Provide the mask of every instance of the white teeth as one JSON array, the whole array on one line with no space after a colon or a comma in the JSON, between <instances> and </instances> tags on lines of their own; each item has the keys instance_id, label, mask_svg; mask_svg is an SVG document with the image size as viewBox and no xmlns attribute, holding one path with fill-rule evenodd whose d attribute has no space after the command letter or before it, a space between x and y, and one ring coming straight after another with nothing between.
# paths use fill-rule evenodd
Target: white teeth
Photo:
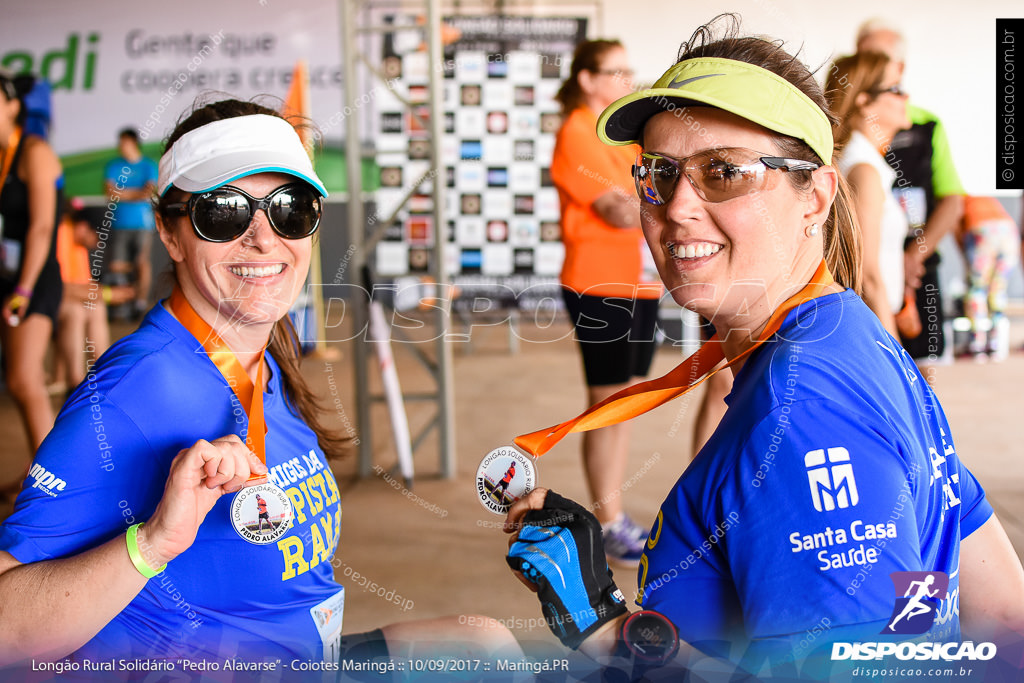
<instances>
[{"instance_id":1,"label":"white teeth","mask_svg":"<svg viewBox=\"0 0 1024 683\"><path fill-rule=\"evenodd\" d=\"M232 273L241 277L251 278L266 277L278 274L283 270L284 265L280 263L270 265L254 267L244 266L233 266L229 268Z\"/></svg>"},{"instance_id":2,"label":"white teeth","mask_svg":"<svg viewBox=\"0 0 1024 683\"><path fill-rule=\"evenodd\" d=\"M721 245L709 243L692 243L688 244L684 247L673 243L667 243L667 248L670 255L674 258L701 258L715 254L722 248Z\"/></svg>"}]
</instances>

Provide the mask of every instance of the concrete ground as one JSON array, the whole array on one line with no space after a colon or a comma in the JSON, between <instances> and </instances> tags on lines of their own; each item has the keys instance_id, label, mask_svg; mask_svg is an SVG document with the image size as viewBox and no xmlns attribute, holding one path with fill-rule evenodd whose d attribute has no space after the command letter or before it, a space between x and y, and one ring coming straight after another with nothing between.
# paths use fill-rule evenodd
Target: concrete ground
<instances>
[{"instance_id":1,"label":"concrete ground","mask_svg":"<svg viewBox=\"0 0 1024 683\"><path fill-rule=\"evenodd\" d=\"M479 613L500 619L533 648L557 653L557 643L540 620L538 601L510 574L505 563L506 535L500 531L501 519L485 510L475 498L473 480L479 459L496 446L508 444L515 435L565 420L584 408L582 375L577 352L566 322L559 320L546 328L524 323L518 353L509 352L504 328L474 327L471 351L464 343L456 345L454 362L457 471L453 480L439 480L436 440L428 439L416 458L418 475L411 493L391 474L395 459L384 406L373 407L374 461L381 473L362 480L355 478L355 457L334 464L343 497L343 520L340 545L335 561L337 579L347 587L344 632L358 632L400 620ZM935 368L935 387L951 423L958 454L980 480L1019 554L1024 550L1024 459L1024 400L1024 353L1016 352L1004 363L977 364L963 361ZM652 521L668 489L688 463L690 434L699 396L697 392L635 420L625 497L630 514L644 523ZM335 386L339 399L330 401L339 428L356 420L351 377L351 346L338 344L344 358L328 368L322 361L310 360L303 366L309 380L325 395ZM539 461L539 482L577 500L587 500L579 462L580 437L573 434ZM29 459L23 433L10 397L0 393L0 443L5 443L0 460L0 484L12 480ZM395 344L395 356L405 391L418 391L430 386L426 375L406 346ZM681 360L679 348L661 347L656 355L653 374L663 374ZM430 418L431 407L411 402L408 415L415 431ZM615 578L630 600L635 594L635 573L619 569ZM1014 316L1014 349L1024 340L1024 316ZM0 509L0 518L9 513L8 506Z\"/></svg>"}]
</instances>

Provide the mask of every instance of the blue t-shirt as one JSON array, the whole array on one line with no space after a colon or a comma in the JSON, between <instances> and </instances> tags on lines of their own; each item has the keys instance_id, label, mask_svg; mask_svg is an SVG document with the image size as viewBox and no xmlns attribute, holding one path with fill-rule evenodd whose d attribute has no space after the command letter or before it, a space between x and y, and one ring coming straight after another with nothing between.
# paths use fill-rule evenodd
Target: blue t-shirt
<instances>
[{"instance_id":1,"label":"blue t-shirt","mask_svg":"<svg viewBox=\"0 0 1024 683\"><path fill-rule=\"evenodd\" d=\"M156 184L158 179L158 167L153 161L144 157L134 164L120 157L107 163L104 169L104 180L113 184L115 193L118 187L129 189L144 189L148 183ZM113 227L118 230L151 230L155 228L155 222L151 204L148 200L119 200L114 210Z\"/></svg>"},{"instance_id":2,"label":"blue t-shirt","mask_svg":"<svg viewBox=\"0 0 1024 683\"><path fill-rule=\"evenodd\" d=\"M823 652L829 642L891 640L879 635L889 622L897 594L889 573L900 571L944 572L949 575L948 597L939 604L927 640L959 640L958 577L960 540L981 526L993 512L979 484L957 457L948 424L935 395L912 361L855 293L847 291L818 298L789 313L775 339L753 353L736 377L726 413L717 430L673 488L658 514L639 571L638 604L665 614L679 627L680 637L706 653L744 663L800 659Z\"/></svg>"},{"instance_id":3,"label":"blue t-shirt","mask_svg":"<svg viewBox=\"0 0 1024 683\"><path fill-rule=\"evenodd\" d=\"M334 579L332 558L338 542L341 514L339 491L314 434L285 402L279 368L267 353L270 378L265 397L266 449L270 478L287 492L294 510L293 526L276 542L258 546L242 540L228 520L233 493L222 496L207 515L192 546L168 564L165 572L151 579L132 602L75 655L94 660L112 657L166 658L315 659L337 657L321 640L319 628L340 626L342 588ZM23 564L74 555L124 533L129 525L149 519L163 494L170 463L182 448L233 433L243 437L248 420L226 381L193 336L159 303L147 316L138 330L113 346L69 399L39 450L12 516L0 527L0 547ZM96 576L95 590L104 590L103 576Z\"/></svg>"}]
</instances>

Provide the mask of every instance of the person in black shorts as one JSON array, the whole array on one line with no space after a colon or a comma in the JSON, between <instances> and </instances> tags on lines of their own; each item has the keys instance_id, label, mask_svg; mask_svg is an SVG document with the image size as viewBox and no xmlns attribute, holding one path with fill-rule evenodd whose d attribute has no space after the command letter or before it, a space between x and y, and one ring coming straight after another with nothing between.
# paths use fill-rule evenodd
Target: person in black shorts
<instances>
[{"instance_id":1,"label":"person in black shorts","mask_svg":"<svg viewBox=\"0 0 1024 683\"><path fill-rule=\"evenodd\" d=\"M587 404L599 402L648 373L655 348L655 331L659 301L663 291L640 228L640 207L631 173L636 152L602 145L596 135L597 114L613 101L633 91L632 75L628 55L621 43L610 39L583 42L576 48L569 75L556 96L562 108L563 122L557 134L550 168L552 181L559 193L561 238L566 252L560 276L565 302L580 347L587 387ZM638 566L647 538L647 528L632 521L625 512L621 492L629 460L629 425L622 423L584 434L582 442L583 466L595 516L601 524L607 558L627 566Z\"/></svg>"},{"instance_id":2,"label":"person in black shorts","mask_svg":"<svg viewBox=\"0 0 1024 683\"><path fill-rule=\"evenodd\" d=\"M56 236L63 202L58 184L62 171L59 159L44 139L22 130L28 113L24 100L35 84L31 76L15 76L0 70L0 223L2 230L0 237L0 302L0 341L4 354L4 383L17 404L28 439L31 453L35 452L55 420L46 387L44 361L62 298L62 281L56 255Z\"/></svg>"}]
</instances>

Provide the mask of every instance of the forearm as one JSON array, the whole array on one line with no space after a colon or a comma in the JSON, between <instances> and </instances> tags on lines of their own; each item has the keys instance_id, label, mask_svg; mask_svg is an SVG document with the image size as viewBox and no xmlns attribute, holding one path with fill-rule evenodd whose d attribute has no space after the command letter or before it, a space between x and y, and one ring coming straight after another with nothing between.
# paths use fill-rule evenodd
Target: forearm
<instances>
[{"instance_id":1,"label":"forearm","mask_svg":"<svg viewBox=\"0 0 1024 683\"><path fill-rule=\"evenodd\" d=\"M923 262L927 258L933 253L943 238L953 230L963 216L963 199L959 194L945 197L938 201L936 207L928 219L921 233L910 248L916 250L919 260Z\"/></svg>"},{"instance_id":2,"label":"forearm","mask_svg":"<svg viewBox=\"0 0 1024 683\"><path fill-rule=\"evenodd\" d=\"M614 227L621 228L631 228L640 226L640 207L639 200L635 194L625 192L617 188L613 188L593 202L592 208L602 220Z\"/></svg>"},{"instance_id":3,"label":"forearm","mask_svg":"<svg viewBox=\"0 0 1024 683\"><path fill-rule=\"evenodd\" d=\"M125 188L119 191L118 194L121 201L140 201L149 200L152 196L152 191L148 186L143 188Z\"/></svg>"},{"instance_id":4,"label":"forearm","mask_svg":"<svg viewBox=\"0 0 1024 683\"><path fill-rule=\"evenodd\" d=\"M68 655L84 645L129 604L145 585L147 581L134 566L128 554L124 533L106 543L72 557L13 566L0 575L0 666L30 659L54 659Z\"/></svg>"}]
</instances>

